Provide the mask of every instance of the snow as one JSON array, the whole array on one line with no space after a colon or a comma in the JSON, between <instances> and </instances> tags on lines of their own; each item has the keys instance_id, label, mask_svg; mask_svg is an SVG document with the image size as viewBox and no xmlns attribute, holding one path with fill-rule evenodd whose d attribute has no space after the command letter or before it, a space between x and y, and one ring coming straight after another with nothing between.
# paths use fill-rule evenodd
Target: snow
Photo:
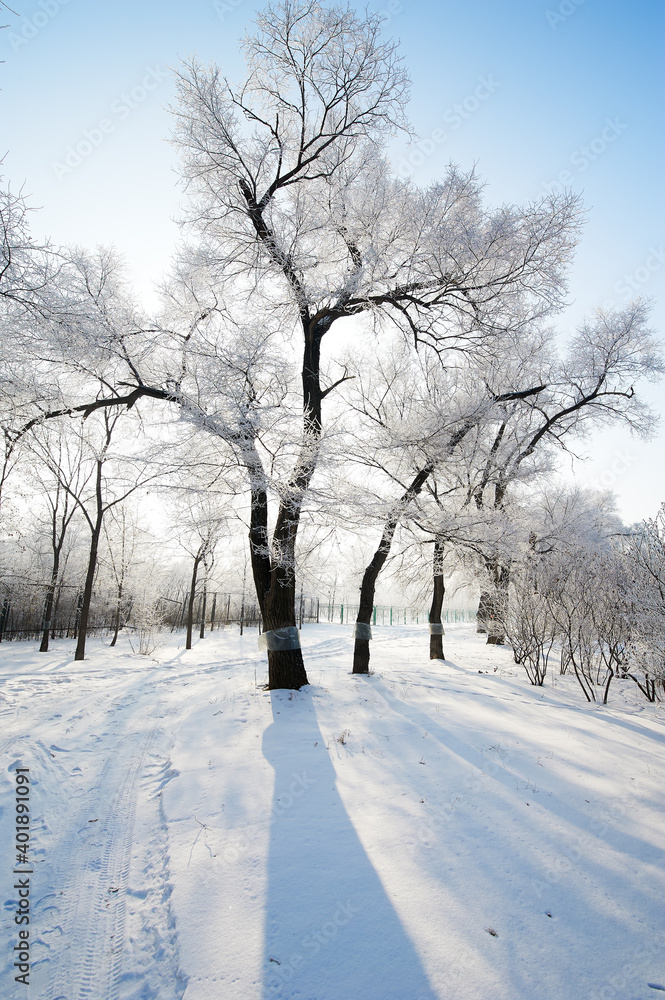
<instances>
[{"instance_id":1,"label":"snow","mask_svg":"<svg viewBox=\"0 0 665 1000\"><path fill-rule=\"evenodd\" d=\"M665 983L663 794L665 727L662 707L646 704L630 681L614 685L608 706L586 705L573 677L548 677L544 688L532 688L506 648L486 646L469 625L446 626L446 663L429 662L426 627L375 627L370 677L351 676L351 627L312 624L301 632L311 686L299 692L266 692L265 657L257 648L256 632L217 631L185 652L182 634L167 635L151 658L134 654L125 638L114 650L93 639L85 662L73 662L73 642L62 641L42 655L31 642L0 645L2 901L5 913L0 994L8 998L87 1000L393 1000L641 1000ZM16 767L30 767L34 845L30 937L32 964L30 989L14 982L14 774Z\"/></svg>"}]
</instances>

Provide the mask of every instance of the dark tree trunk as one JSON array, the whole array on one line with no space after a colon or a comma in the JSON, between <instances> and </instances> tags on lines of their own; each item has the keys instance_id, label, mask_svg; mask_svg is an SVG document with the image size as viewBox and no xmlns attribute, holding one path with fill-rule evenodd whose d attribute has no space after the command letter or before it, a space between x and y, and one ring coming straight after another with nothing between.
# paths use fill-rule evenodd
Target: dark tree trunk
<instances>
[{"instance_id":1,"label":"dark tree trunk","mask_svg":"<svg viewBox=\"0 0 665 1000\"><path fill-rule=\"evenodd\" d=\"M56 589L52 615L51 640L55 640L56 636L56 628L55 624L57 620L58 614L62 593L62 583Z\"/></svg>"},{"instance_id":2,"label":"dark tree trunk","mask_svg":"<svg viewBox=\"0 0 665 1000\"><path fill-rule=\"evenodd\" d=\"M89 554L88 565L83 593L80 608L80 613L78 621L78 637L74 660L84 660L89 616L94 580L97 567L98 548L101 529L101 517L96 523L91 535L91 542Z\"/></svg>"},{"instance_id":3,"label":"dark tree trunk","mask_svg":"<svg viewBox=\"0 0 665 1000\"><path fill-rule=\"evenodd\" d=\"M60 573L61 558L65 539L75 508L70 508L70 501L68 495L62 498L63 490L61 483L58 479L51 509L51 546L52 556L50 581L45 598L43 632L39 652L47 652L49 648L49 635L53 626L59 598L58 580ZM52 632L50 638L55 638Z\"/></svg>"},{"instance_id":4,"label":"dark tree trunk","mask_svg":"<svg viewBox=\"0 0 665 1000\"><path fill-rule=\"evenodd\" d=\"M89 554L88 566L84 588L80 603L80 612L78 616L78 636L75 654L75 660L83 660L85 656L85 649L93 585L97 567L98 552L99 542L103 525L104 509L102 489L102 477L104 458L97 458L96 466L95 489L96 513L94 521L86 514L91 531L91 542ZM109 442L111 433L107 426L107 435L106 446Z\"/></svg>"},{"instance_id":5,"label":"dark tree trunk","mask_svg":"<svg viewBox=\"0 0 665 1000\"><path fill-rule=\"evenodd\" d=\"M77 639L79 632L79 628L83 598L83 594L79 591L76 598L76 606L74 615L73 638Z\"/></svg>"},{"instance_id":6,"label":"dark tree trunk","mask_svg":"<svg viewBox=\"0 0 665 1000\"><path fill-rule=\"evenodd\" d=\"M316 466L318 444L321 432L321 404L323 396L320 386L320 341L327 328L303 315L305 342L302 375L304 435L305 440L291 477L289 496L280 502L273 537L273 550L280 553L279 561L272 557L269 543L267 494L263 482L262 469L258 455L248 469L252 481L250 517L250 552L253 577L265 633L285 627L296 627L295 548L302 503ZM298 689L309 684L300 647L286 650L268 650L269 689Z\"/></svg>"},{"instance_id":7,"label":"dark tree trunk","mask_svg":"<svg viewBox=\"0 0 665 1000\"><path fill-rule=\"evenodd\" d=\"M250 547L253 574L257 597L266 632L283 627L296 627L295 588L293 583L295 546L302 504L316 466L322 426L322 400L325 394L320 385L320 343L336 317L328 315L310 315L301 281L290 261L277 247L274 235L263 217L264 206L256 201L253 191L242 181L240 188L246 202L248 216L268 256L279 266L292 289L298 306L304 337L303 361L301 374L303 409L303 444L290 479L288 494L280 503L273 536L273 552L279 552L278 560L272 555L268 544L267 495L264 484L263 468L258 455L253 452L247 465L251 486ZM299 689L308 683L301 652L299 648L290 650L268 651L269 689Z\"/></svg>"},{"instance_id":8,"label":"dark tree trunk","mask_svg":"<svg viewBox=\"0 0 665 1000\"><path fill-rule=\"evenodd\" d=\"M370 625L374 602L376 582L381 569L387 559L396 526L396 521L391 528L388 524L384 531L381 542L363 576L360 592L360 603L356 620L357 624ZM354 644L353 673L367 674L369 670L370 654L370 640L366 638L356 637Z\"/></svg>"},{"instance_id":9,"label":"dark tree trunk","mask_svg":"<svg viewBox=\"0 0 665 1000\"><path fill-rule=\"evenodd\" d=\"M269 686L271 690L282 689L298 690L309 683L305 668L301 649L292 650L268 651L269 677Z\"/></svg>"},{"instance_id":10,"label":"dark tree trunk","mask_svg":"<svg viewBox=\"0 0 665 1000\"><path fill-rule=\"evenodd\" d=\"M123 583L122 578L118 584L118 589L114 619L114 631L110 646L113 647L116 645L119 633L121 612L123 589Z\"/></svg>"},{"instance_id":11,"label":"dark tree trunk","mask_svg":"<svg viewBox=\"0 0 665 1000\"><path fill-rule=\"evenodd\" d=\"M49 642L50 630L52 625L59 567L59 558L60 554L58 550L54 555L51 577L45 600L44 611L43 631L39 652L47 652L49 648Z\"/></svg>"},{"instance_id":12,"label":"dark tree trunk","mask_svg":"<svg viewBox=\"0 0 665 1000\"><path fill-rule=\"evenodd\" d=\"M280 567L275 567L272 572L273 582L261 609L264 632L285 627L296 627L295 598L295 579L292 572L284 570ZM268 650L269 686L270 690L283 688L298 690L308 684L301 648L286 650Z\"/></svg>"},{"instance_id":13,"label":"dark tree trunk","mask_svg":"<svg viewBox=\"0 0 665 1000\"><path fill-rule=\"evenodd\" d=\"M2 609L0 611L0 642L1 642L8 623L10 610L10 605L9 601L6 597L3 601Z\"/></svg>"},{"instance_id":14,"label":"dark tree trunk","mask_svg":"<svg viewBox=\"0 0 665 1000\"><path fill-rule=\"evenodd\" d=\"M187 622L186 649L191 651L192 645L192 641L193 623L195 598L198 570L202 557L200 552L195 556L193 567L187 610Z\"/></svg>"},{"instance_id":15,"label":"dark tree trunk","mask_svg":"<svg viewBox=\"0 0 665 1000\"><path fill-rule=\"evenodd\" d=\"M396 528L405 506L420 493L425 482L432 471L432 466L428 465L418 473L391 512L385 526L380 543L363 576L360 591L360 602L356 623L370 626L377 578L388 557ZM365 674L369 673L370 649L370 639L356 637L354 647L353 674Z\"/></svg>"},{"instance_id":16,"label":"dark tree trunk","mask_svg":"<svg viewBox=\"0 0 665 1000\"><path fill-rule=\"evenodd\" d=\"M120 556L116 567L116 562L113 557L110 540L107 539L109 546L109 552L111 556L111 563L113 568L117 586L116 606L114 614L114 630L112 639L110 645L112 648L116 645L121 625L121 621L125 578L127 565L127 529L125 513L122 511L122 530L120 544Z\"/></svg>"},{"instance_id":17,"label":"dark tree trunk","mask_svg":"<svg viewBox=\"0 0 665 1000\"><path fill-rule=\"evenodd\" d=\"M292 559L298 516L297 510L289 519L289 508L285 500L280 506L274 536L276 541L284 541L282 552L286 564L276 563L270 558L267 521L267 496L263 488L257 487L251 491L250 525L250 552L252 573L263 625L264 633L280 628L296 626L295 595L295 582ZM287 650L268 650L269 690L290 689L297 690L308 684L301 648Z\"/></svg>"},{"instance_id":18,"label":"dark tree trunk","mask_svg":"<svg viewBox=\"0 0 665 1000\"><path fill-rule=\"evenodd\" d=\"M443 568L444 542L442 538L436 538L434 544L433 567L433 587L432 602L429 615L429 623L442 625L441 616L442 606L445 593L445 588ZM444 660L443 635L430 634L430 659L437 659Z\"/></svg>"},{"instance_id":19,"label":"dark tree trunk","mask_svg":"<svg viewBox=\"0 0 665 1000\"><path fill-rule=\"evenodd\" d=\"M203 639L205 635L205 622L206 616L207 594L207 584L204 579L202 598L201 616L199 638Z\"/></svg>"}]
</instances>

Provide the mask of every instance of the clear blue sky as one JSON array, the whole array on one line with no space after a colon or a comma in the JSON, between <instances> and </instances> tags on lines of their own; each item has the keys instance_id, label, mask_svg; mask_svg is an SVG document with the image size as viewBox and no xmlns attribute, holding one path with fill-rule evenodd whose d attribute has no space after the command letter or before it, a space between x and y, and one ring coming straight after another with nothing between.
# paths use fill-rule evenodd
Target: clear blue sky
<instances>
[{"instance_id":1,"label":"clear blue sky","mask_svg":"<svg viewBox=\"0 0 665 1000\"><path fill-rule=\"evenodd\" d=\"M389 0L369 4L391 15L385 30L399 39L413 82L411 117L423 145L392 148L397 167L423 183L435 178L451 158L465 168L476 162L491 203L530 200L560 181L582 193L589 216L571 280L571 306L560 322L564 333L598 304L627 302L637 291L654 298L654 326L665 336L664 120L665 6L658 0L558 0L452 0ZM91 245L113 242L127 258L130 270L145 295L166 266L178 230L172 219L178 212L174 149L167 142L170 124L166 108L174 93L167 69L189 53L218 63L225 75L237 79L243 74L238 42L258 6L248 0L208 0L95 3L83 0L14 0L0 36L1 153L6 151L3 172L15 188L22 186L41 210L33 219L36 231L57 241ZM665 496L665 432L647 446L618 433L601 435L582 450L591 460L574 470L581 482L611 485L620 495L622 512L628 520L651 515ZM70 170L65 154L80 142L90 141L91 152ZM650 395L664 413L664 388L655 388Z\"/></svg>"}]
</instances>

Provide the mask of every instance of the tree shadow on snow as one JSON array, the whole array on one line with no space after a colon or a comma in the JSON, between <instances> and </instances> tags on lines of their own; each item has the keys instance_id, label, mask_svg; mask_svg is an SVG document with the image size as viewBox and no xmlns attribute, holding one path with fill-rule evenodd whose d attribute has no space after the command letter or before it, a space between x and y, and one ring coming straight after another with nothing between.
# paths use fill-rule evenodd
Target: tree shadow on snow
<instances>
[{"instance_id":1,"label":"tree shadow on snow","mask_svg":"<svg viewBox=\"0 0 665 1000\"><path fill-rule=\"evenodd\" d=\"M263 753L275 771L270 840L265 931L264 999L296 997L308 1000L435 1000L435 996L416 952L352 824L336 788L336 775L317 721L311 691L271 693L273 721L264 734Z\"/></svg>"}]
</instances>

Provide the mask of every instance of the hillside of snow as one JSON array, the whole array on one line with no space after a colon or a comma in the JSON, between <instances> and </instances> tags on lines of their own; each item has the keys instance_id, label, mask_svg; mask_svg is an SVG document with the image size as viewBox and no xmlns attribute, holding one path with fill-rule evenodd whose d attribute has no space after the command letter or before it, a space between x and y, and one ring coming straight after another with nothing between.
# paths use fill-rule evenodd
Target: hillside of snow
<instances>
[{"instance_id":1,"label":"hillside of snow","mask_svg":"<svg viewBox=\"0 0 665 1000\"><path fill-rule=\"evenodd\" d=\"M58 642L44 655L31 643L0 644L0 849L3 914L0 996L43 1000L564 1000L647 1000L665 990L664 864L665 717L662 706L647 704L631 682L616 682L607 707L586 704L574 678L548 676L544 688L532 688L506 648L488 647L469 625L446 626L446 663L429 662L426 627L375 628L370 677L351 676L351 627L312 624L301 632L311 686L299 692L266 692L265 656L257 647L256 632L217 631L185 652L182 634L166 635L151 657L139 656L123 638L116 649L91 639L86 661L73 662L73 641ZM29 768L31 797L30 986L15 982L15 814L16 768Z\"/></svg>"}]
</instances>

